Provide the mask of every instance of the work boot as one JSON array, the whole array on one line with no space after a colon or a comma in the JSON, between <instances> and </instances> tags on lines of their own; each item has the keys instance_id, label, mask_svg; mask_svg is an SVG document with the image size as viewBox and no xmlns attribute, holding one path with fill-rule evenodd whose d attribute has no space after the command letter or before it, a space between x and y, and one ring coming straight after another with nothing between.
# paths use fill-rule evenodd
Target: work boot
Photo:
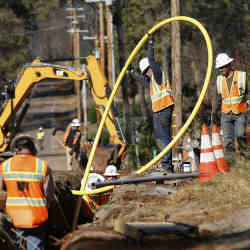
<instances>
[{"instance_id":1,"label":"work boot","mask_svg":"<svg viewBox=\"0 0 250 250\"><path fill-rule=\"evenodd\" d=\"M173 174L173 166L171 165L164 165L160 164L160 167L162 171L164 174L164 175L167 174L165 175L169 175Z\"/></svg>"},{"instance_id":2,"label":"work boot","mask_svg":"<svg viewBox=\"0 0 250 250\"><path fill-rule=\"evenodd\" d=\"M172 175L173 173L171 170L167 169L166 171L165 169L163 175Z\"/></svg>"}]
</instances>

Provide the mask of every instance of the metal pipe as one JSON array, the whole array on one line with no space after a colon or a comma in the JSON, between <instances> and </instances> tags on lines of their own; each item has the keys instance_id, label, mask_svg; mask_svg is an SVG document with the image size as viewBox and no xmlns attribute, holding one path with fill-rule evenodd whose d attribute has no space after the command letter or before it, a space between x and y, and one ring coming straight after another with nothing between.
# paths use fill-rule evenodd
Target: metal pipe
<instances>
[{"instance_id":1,"label":"metal pipe","mask_svg":"<svg viewBox=\"0 0 250 250\"><path fill-rule=\"evenodd\" d=\"M103 182L93 183L93 187L98 188L107 186L112 185L119 185L130 184L134 184L138 183L155 181L164 180L172 180L190 178L194 178L199 177L200 174L198 173L188 173L186 174L180 174L164 175L152 176L146 177L134 178L128 179L130 178L124 178L114 181L107 182Z\"/></svg>"}]
</instances>

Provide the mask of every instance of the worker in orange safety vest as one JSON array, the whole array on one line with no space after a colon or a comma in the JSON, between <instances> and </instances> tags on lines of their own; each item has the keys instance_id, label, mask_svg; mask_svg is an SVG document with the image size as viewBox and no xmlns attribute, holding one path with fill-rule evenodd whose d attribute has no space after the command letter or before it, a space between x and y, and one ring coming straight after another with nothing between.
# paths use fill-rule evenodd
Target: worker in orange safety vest
<instances>
[{"instance_id":1,"label":"worker in orange safety vest","mask_svg":"<svg viewBox=\"0 0 250 250\"><path fill-rule=\"evenodd\" d=\"M221 105L221 124L223 131L224 138L225 158L230 160L234 158L234 153L235 149L234 140L236 138L238 143L238 147L240 154L244 159L248 158L249 150L247 144L246 132L247 118L247 112L249 108L249 97L247 85L246 72L233 69L232 64L234 59L229 57L226 53L220 53L216 58L216 67L221 73L217 78L217 95L215 99L214 97L212 108L212 117L214 117L214 123L218 118L218 109Z\"/></svg>"},{"instance_id":2,"label":"worker in orange safety vest","mask_svg":"<svg viewBox=\"0 0 250 250\"><path fill-rule=\"evenodd\" d=\"M43 144L44 140L44 138L45 134L42 126L40 126L36 134L36 137L39 144L40 150L43 150L44 148Z\"/></svg>"},{"instance_id":3,"label":"worker in orange safety vest","mask_svg":"<svg viewBox=\"0 0 250 250\"><path fill-rule=\"evenodd\" d=\"M149 88L151 98L153 115L153 123L157 146L162 150L170 143L171 139L171 133L172 115L174 107L174 100L172 91L170 83L167 72L163 71L160 66L155 60L154 56L153 41L150 37L148 44L148 56L141 59L139 63L139 67L142 74L142 76L132 71L128 71L128 73L137 80L145 85L145 87ZM172 150L168 150L170 151L161 159L161 166L165 173L173 173L172 156Z\"/></svg>"},{"instance_id":4,"label":"worker in orange safety vest","mask_svg":"<svg viewBox=\"0 0 250 250\"><path fill-rule=\"evenodd\" d=\"M77 119L73 119L71 123L68 126L65 133L64 138L63 144L66 148L67 166L67 170L72 170L72 166L73 158L78 161L78 157L80 152L80 142L81 138L80 125L80 121Z\"/></svg>"},{"instance_id":5,"label":"worker in orange safety vest","mask_svg":"<svg viewBox=\"0 0 250 250\"><path fill-rule=\"evenodd\" d=\"M15 156L3 162L0 168L0 190L4 190L7 192L6 211L10 216L17 235L17 242L20 246L25 239L27 250L41 249L45 249L46 242L48 213L48 206L54 198L54 184L50 169L47 162L36 157L37 151L36 147L32 139L28 136L19 136L14 143L13 148L16 152Z\"/></svg>"}]
</instances>

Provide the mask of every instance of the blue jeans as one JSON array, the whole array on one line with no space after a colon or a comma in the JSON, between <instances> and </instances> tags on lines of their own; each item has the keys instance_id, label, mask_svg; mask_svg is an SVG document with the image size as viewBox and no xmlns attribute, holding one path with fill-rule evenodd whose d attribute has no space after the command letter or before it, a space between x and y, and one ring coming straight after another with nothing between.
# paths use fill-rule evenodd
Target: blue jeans
<instances>
[{"instance_id":1,"label":"blue jeans","mask_svg":"<svg viewBox=\"0 0 250 250\"><path fill-rule=\"evenodd\" d=\"M26 245L26 249L29 250L45 250L47 231L47 224L45 224L38 228L27 229L25 228L15 228L15 229L17 232L17 243L20 244L25 238Z\"/></svg>"},{"instance_id":2,"label":"blue jeans","mask_svg":"<svg viewBox=\"0 0 250 250\"><path fill-rule=\"evenodd\" d=\"M172 118L173 106L171 106L158 112L153 113L153 122L156 139L158 147L162 150L163 149L171 142L171 130ZM172 150L171 150L161 159L161 163L162 167L166 170L170 170L172 166Z\"/></svg>"},{"instance_id":3,"label":"blue jeans","mask_svg":"<svg viewBox=\"0 0 250 250\"><path fill-rule=\"evenodd\" d=\"M247 146L246 131L246 115L247 114L243 113L239 115L229 114L224 114L223 112L221 119L221 123L223 130L224 139L225 157L229 158L233 157L233 153L235 150L234 139L237 138L239 150L240 152L245 151Z\"/></svg>"}]
</instances>

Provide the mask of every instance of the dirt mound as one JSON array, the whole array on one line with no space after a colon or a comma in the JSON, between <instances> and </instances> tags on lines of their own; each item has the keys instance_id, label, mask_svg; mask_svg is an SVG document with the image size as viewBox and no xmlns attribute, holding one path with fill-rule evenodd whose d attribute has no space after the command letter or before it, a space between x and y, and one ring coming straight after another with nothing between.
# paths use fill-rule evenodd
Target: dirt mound
<instances>
[{"instance_id":1,"label":"dirt mound","mask_svg":"<svg viewBox=\"0 0 250 250\"><path fill-rule=\"evenodd\" d=\"M186 223L197 225L215 221L224 218L228 215L241 208L250 207L250 200L249 196L250 188L248 184L250 180L250 166L247 166L247 163L239 161L231 170L229 174L219 174L209 182L201 183L196 179L190 180L185 180L167 185L154 185L150 184L128 185L119 186L114 189L112 199L97 212L95 223L101 225L112 227L112 222L111 218L114 219L118 216L122 215L128 222L137 221L164 221ZM106 210L110 210L109 214ZM157 213L154 212L157 208ZM227 230L230 231L229 227Z\"/></svg>"},{"instance_id":2,"label":"dirt mound","mask_svg":"<svg viewBox=\"0 0 250 250\"><path fill-rule=\"evenodd\" d=\"M183 181L161 185L150 184L126 185L118 186L114 189L111 200L97 211L94 222L90 225L86 225L81 229L71 234L70 243L78 241L76 245L71 245L72 248L63 248L69 245L69 239L61 249L76 249L73 247L86 247L88 242L95 249L101 248L105 250L110 243L108 239L113 237L118 244L122 243L123 249L133 249L132 245L137 243L123 242L124 238L112 231L115 221L120 218L128 222L160 223L165 222L177 224L182 224L199 227L200 236L189 236L185 244L178 243L179 235L172 236L166 235L162 238L156 234L147 235L143 244L142 249L150 249L149 246L153 242L159 242L154 246L158 249L175 249L173 248L161 248L166 245L178 247L178 249L233 249L236 243L239 245L250 245L249 241L245 242L247 235L249 236L250 218L250 200L249 195L250 167L248 163L243 161L238 161L230 170L228 174L218 174L210 181L205 183L201 183L196 179ZM99 237L91 231L100 232ZM109 231L111 233L107 236L103 236ZM226 237L230 234L230 240ZM148 241L148 237L151 237L151 241ZM100 240L96 243L97 238Z\"/></svg>"}]
</instances>

